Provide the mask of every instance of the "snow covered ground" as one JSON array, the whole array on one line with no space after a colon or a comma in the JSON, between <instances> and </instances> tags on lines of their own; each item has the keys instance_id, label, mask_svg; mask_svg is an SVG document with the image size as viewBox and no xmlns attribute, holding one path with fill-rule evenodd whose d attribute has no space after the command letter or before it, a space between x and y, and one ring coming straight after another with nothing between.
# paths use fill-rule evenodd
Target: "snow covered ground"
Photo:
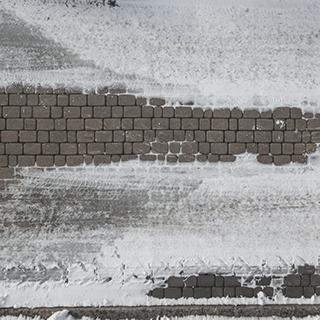
<instances>
[{"instance_id":1,"label":"snow covered ground","mask_svg":"<svg viewBox=\"0 0 320 320\"><path fill-rule=\"evenodd\" d=\"M318 0L196 0L119 0L120 8L86 6L84 0L77 0L78 5L66 7L65 1L51 0L0 0L0 23L1 37L10 38L0 44L0 55L5 64L0 65L0 81L5 84L14 81L38 82L50 84L61 83L87 88L120 82L141 93L177 97L182 100L193 100L199 104L210 104L214 106L237 105L241 107L260 106L298 105L302 103L319 108L320 86L320 5ZM39 55L45 48L46 55ZM25 36L23 30L31 30ZM18 32L20 37L12 36Z\"/></svg>"},{"instance_id":2,"label":"snow covered ground","mask_svg":"<svg viewBox=\"0 0 320 320\"><path fill-rule=\"evenodd\" d=\"M203 271L237 272L237 274L264 273L286 274L293 263L298 264L309 263L318 264L319 248L320 169L318 156L314 155L309 165L289 165L284 167L262 166L245 157L232 164L198 165L200 164L172 166L131 162L99 168L67 169L43 172L32 170L23 170L23 178L20 183L11 185L1 193L0 256L0 306L111 305L162 304L168 302L149 298L145 295L153 286L162 282L170 274L191 274ZM259 303L258 299L216 299L191 301L182 299L179 303ZM276 303L297 302L301 303L320 302L313 299L287 300L278 295Z\"/></svg>"}]
</instances>

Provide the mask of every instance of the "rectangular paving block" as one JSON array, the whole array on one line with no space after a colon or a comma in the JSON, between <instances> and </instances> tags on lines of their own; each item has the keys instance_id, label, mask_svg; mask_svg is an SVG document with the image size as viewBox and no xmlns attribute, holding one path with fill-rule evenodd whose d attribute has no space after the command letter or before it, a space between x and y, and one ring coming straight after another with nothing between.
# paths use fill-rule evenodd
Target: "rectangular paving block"
<instances>
[{"instance_id":1,"label":"rectangular paving block","mask_svg":"<svg viewBox=\"0 0 320 320\"><path fill-rule=\"evenodd\" d=\"M247 287L236 287L236 297L246 297L250 298L254 296L254 292L253 288Z\"/></svg>"},{"instance_id":2,"label":"rectangular paving block","mask_svg":"<svg viewBox=\"0 0 320 320\"><path fill-rule=\"evenodd\" d=\"M297 287L301 286L301 279L300 275L293 274L291 275L286 275L284 278L284 283L286 286L293 287Z\"/></svg>"},{"instance_id":3,"label":"rectangular paving block","mask_svg":"<svg viewBox=\"0 0 320 320\"><path fill-rule=\"evenodd\" d=\"M197 286L200 287L211 287L215 285L215 275L213 274L207 273L205 274L199 274L197 278Z\"/></svg>"},{"instance_id":4,"label":"rectangular paving block","mask_svg":"<svg viewBox=\"0 0 320 320\"><path fill-rule=\"evenodd\" d=\"M194 298L198 299L199 298L211 298L212 296L212 292L211 287L195 287L194 290Z\"/></svg>"},{"instance_id":5,"label":"rectangular paving block","mask_svg":"<svg viewBox=\"0 0 320 320\"><path fill-rule=\"evenodd\" d=\"M184 277L171 276L164 282L167 283L168 287L172 287L181 288L185 286Z\"/></svg>"}]
</instances>

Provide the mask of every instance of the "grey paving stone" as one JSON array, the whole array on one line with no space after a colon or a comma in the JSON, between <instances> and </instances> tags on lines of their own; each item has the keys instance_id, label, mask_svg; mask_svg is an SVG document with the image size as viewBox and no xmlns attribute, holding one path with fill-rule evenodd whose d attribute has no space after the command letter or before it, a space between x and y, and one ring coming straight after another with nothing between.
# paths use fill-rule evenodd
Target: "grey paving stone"
<instances>
[{"instance_id":1,"label":"grey paving stone","mask_svg":"<svg viewBox=\"0 0 320 320\"><path fill-rule=\"evenodd\" d=\"M111 107L107 106L94 106L93 109L93 117L96 118L110 118L111 116Z\"/></svg>"},{"instance_id":2,"label":"grey paving stone","mask_svg":"<svg viewBox=\"0 0 320 320\"><path fill-rule=\"evenodd\" d=\"M169 123L170 129L178 130L181 129L181 119L175 118L171 118L173 119L169 119Z\"/></svg>"},{"instance_id":3,"label":"grey paving stone","mask_svg":"<svg viewBox=\"0 0 320 320\"><path fill-rule=\"evenodd\" d=\"M35 156L33 155L20 155L22 156L18 156L18 166L23 167L31 167L35 165Z\"/></svg>"},{"instance_id":4,"label":"grey paving stone","mask_svg":"<svg viewBox=\"0 0 320 320\"><path fill-rule=\"evenodd\" d=\"M179 162L193 162L195 160L195 156L190 154L180 154L178 157Z\"/></svg>"},{"instance_id":5,"label":"grey paving stone","mask_svg":"<svg viewBox=\"0 0 320 320\"><path fill-rule=\"evenodd\" d=\"M229 119L229 130L234 130L232 131L238 130L238 120L236 119Z\"/></svg>"},{"instance_id":6,"label":"grey paving stone","mask_svg":"<svg viewBox=\"0 0 320 320\"><path fill-rule=\"evenodd\" d=\"M23 119L17 119L9 118L11 119L6 119L6 129L9 130L22 130L23 128Z\"/></svg>"},{"instance_id":7,"label":"grey paving stone","mask_svg":"<svg viewBox=\"0 0 320 320\"><path fill-rule=\"evenodd\" d=\"M254 134L254 141L257 142L271 142L272 138L271 137L271 131L255 131Z\"/></svg>"},{"instance_id":8,"label":"grey paving stone","mask_svg":"<svg viewBox=\"0 0 320 320\"><path fill-rule=\"evenodd\" d=\"M20 107L12 106L8 107L4 107L2 108L3 118L19 118L20 116Z\"/></svg>"},{"instance_id":9,"label":"grey paving stone","mask_svg":"<svg viewBox=\"0 0 320 320\"><path fill-rule=\"evenodd\" d=\"M70 106L83 106L87 105L87 95L79 94L72 94L69 96L69 100Z\"/></svg>"},{"instance_id":10,"label":"grey paving stone","mask_svg":"<svg viewBox=\"0 0 320 320\"><path fill-rule=\"evenodd\" d=\"M196 142L183 142L181 145L181 149L182 153L189 154L194 154L198 152L198 143Z\"/></svg>"},{"instance_id":11,"label":"grey paving stone","mask_svg":"<svg viewBox=\"0 0 320 320\"><path fill-rule=\"evenodd\" d=\"M203 118L204 114L204 110L201 108L193 108L192 113L192 117L195 118Z\"/></svg>"},{"instance_id":12,"label":"grey paving stone","mask_svg":"<svg viewBox=\"0 0 320 320\"><path fill-rule=\"evenodd\" d=\"M298 266L298 273L302 275L311 275L315 273L315 266L311 265L306 265L308 264L302 266Z\"/></svg>"},{"instance_id":13,"label":"grey paving stone","mask_svg":"<svg viewBox=\"0 0 320 320\"><path fill-rule=\"evenodd\" d=\"M307 286L303 287L303 296L308 299L309 298L311 298L315 293L315 291L313 287L310 287Z\"/></svg>"},{"instance_id":14,"label":"grey paving stone","mask_svg":"<svg viewBox=\"0 0 320 320\"><path fill-rule=\"evenodd\" d=\"M174 299L178 299L182 297L182 289L180 288L171 288L169 287L164 289L164 296L165 298Z\"/></svg>"},{"instance_id":15,"label":"grey paving stone","mask_svg":"<svg viewBox=\"0 0 320 320\"><path fill-rule=\"evenodd\" d=\"M273 158L273 163L278 166L288 164L291 162L291 159L290 155L275 155Z\"/></svg>"},{"instance_id":16,"label":"grey paving stone","mask_svg":"<svg viewBox=\"0 0 320 320\"><path fill-rule=\"evenodd\" d=\"M69 155L67 156L66 157L66 162L67 166L78 166L83 164L84 162L84 157L81 155Z\"/></svg>"},{"instance_id":17,"label":"grey paving stone","mask_svg":"<svg viewBox=\"0 0 320 320\"><path fill-rule=\"evenodd\" d=\"M274 126L274 121L271 119L257 119L257 123L256 126L257 130L267 131L269 130L273 130Z\"/></svg>"},{"instance_id":18,"label":"grey paving stone","mask_svg":"<svg viewBox=\"0 0 320 320\"><path fill-rule=\"evenodd\" d=\"M54 164L54 157L52 156L41 155L37 155L36 158L36 162L37 166L42 167L52 167Z\"/></svg>"},{"instance_id":19,"label":"grey paving stone","mask_svg":"<svg viewBox=\"0 0 320 320\"><path fill-rule=\"evenodd\" d=\"M258 152L258 144L254 143L247 143L246 146L247 152L253 154L257 154Z\"/></svg>"},{"instance_id":20,"label":"grey paving stone","mask_svg":"<svg viewBox=\"0 0 320 320\"><path fill-rule=\"evenodd\" d=\"M212 118L213 117L213 113L211 109L207 109L205 110L204 111L204 118Z\"/></svg>"},{"instance_id":21,"label":"grey paving stone","mask_svg":"<svg viewBox=\"0 0 320 320\"><path fill-rule=\"evenodd\" d=\"M6 153L6 154L11 155L22 155L23 153L23 144L19 143L7 143L5 147Z\"/></svg>"},{"instance_id":22,"label":"grey paving stone","mask_svg":"<svg viewBox=\"0 0 320 320\"><path fill-rule=\"evenodd\" d=\"M282 131L273 131L272 134L272 142L283 142L284 140L284 135Z\"/></svg>"},{"instance_id":23,"label":"grey paving stone","mask_svg":"<svg viewBox=\"0 0 320 320\"><path fill-rule=\"evenodd\" d=\"M239 128L237 129L241 130L245 130L249 131L251 130L255 130L255 125L256 127L255 121L257 120L253 119L239 119L238 122Z\"/></svg>"},{"instance_id":24,"label":"grey paving stone","mask_svg":"<svg viewBox=\"0 0 320 320\"><path fill-rule=\"evenodd\" d=\"M42 154L47 155L55 155L59 154L59 144L57 143L43 143L41 147L42 149Z\"/></svg>"},{"instance_id":25,"label":"grey paving stone","mask_svg":"<svg viewBox=\"0 0 320 320\"><path fill-rule=\"evenodd\" d=\"M181 126L183 130L198 130L199 128L199 123L198 119L188 118L184 118L186 119L182 119L182 124Z\"/></svg>"},{"instance_id":26,"label":"grey paving stone","mask_svg":"<svg viewBox=\"0 0 320 320\"><path fill-rule=\"evenodd\" d=\"M53 130L54 128L54 120L52 119L37 119L36 122L37 126L37 130Z\"/></svg>"},{"instance_id":27,"label":"grey paving stone","mask_svg":"<svg viewBox=\"0 0 320 320\"><path fill-rule=\"evenodd\" d=\"M36 131L20 131L19 134L19 141L22 142L36 142Z\"/></svg>"},{"instance_id":28,"label":"grey paving stone","mask_svg":"<svg viewBox=\"0 0 320 320\"><path fill-rule=\"evenodd\" d=\"M227 154L228 152L228 144L226 143L211 143L211 153L214 154L220 155Z\"/></svg>"},{"instance_id":29,"label":"grey paving stone","mask_svg":"<svg viewBox=\"0 0 320 320\"><path fill-rule=\"evenodd\" d=\"M84 119L67 119L67 130L84 130ZM101 123L101 127L97 130L102 129L102 121ZM92 119L87 119L90 120Z\"/></svg>"},{"instance_id":30,"label":"grey paving stone","mask_svg":"<svg viewBox=\"0 0 320 320\"><path fill-rule=\"evenodd\" d=\"M238 131L236 135L236 138L237 142L245 142L250 143L248 142L253 142L254 138L254 134L253 131Z\"/></svg>"},{"instance_id":31,"label":"grey paving stone","mask_svg":"<svg viewBox=\"0 0 320 320\"><path fill-rule=\"evenodd\" d=\"M290 118L290 108L286 107L279 107L275 109L274 108L273 114L273 118L276 119L285 119Z\"/></svg>"},{"instance_id":32,"label":"grey paving stone","mask_svg":"<svg viewBox=\"0 0 320 320\"><path fill-rule=\"evenodd\" d=\"M77 144L75 143L61 143L60 146L60 154L65 155L73 155L77 154L78 148Z\"/></svg>"},{"instance_id":33,"label":"grey paving stone","mask_svg":"<svg viewBox=\"0 0 320 320\"><path fill-rule=\"evenodd\" d=\"M260 118L260 114L258 110L254 109L247 109L243 111L243 118Z\"/></svg>"},{"instance_id":34,"label":"grey paving stone","mask_svg":"<svg viewBox=\"0 0 320 320\"><path fill-rule=\"evenodd\" d=\"M209 142L223 142L224 140L224 132L222 131L207 131L207 135L206 140Z\"/></svg>"},{"instance_id":35,"label":"grey paving stone","mask_svg":"<svg viewBox=\"0 0 320 320\"><path fill-rule=\"evenodd\" d=\"M227 130L229 125L229 123L228 119L224 119L220 118L222 119L218 118L220 119L212 119L211 122L211 129L216 130Z\"/></svg>"},{"instance_id":36,"label":"grey paving stone","mask_svg":"<svg viewBox=\"0 0 320 320\"><path fill-rule=\"evenodd\" d=\"M58 95L57 98L57 105L60 106L67 106L69 103L69 95L63 94L62 95Z\"/></svg>"},{"instance_id":37,"label":"grey paving stone","mask_svg":"<svg viewBox=\"0 0 320 320\"><path fill-rule=\"evenodd\" d=\"M311 119L307 121L307 126L308 130L320 130L320 119Z\"/></svg>"},{"instance_id":38,"label":"grey paving stone","mask_svg":"<svg viewBox=\"0 0 320 320\"><path fill-rule=\"evenodd\" d=\"M151 148L152 152L157 153L162 153L164 154L168 152L168 143L164 142L153 142L151 146Z\"/></svg>"},{"instance_id":39,"label":"grey paving stone","mask_svg":"<svg viewBox=\"0 0 320 320\"><path fill-rule=\"evenodd\" d=\"M118 105L118 96L114 94L109 94L105 96L106 100L106 105L110 106L114 106Z\"/></svg>"},{"instance_id":40,"label":"grey paving stone","mask_svg":"<svg viewBox=\"0 0 320 320\"><path fill-rule=\"evenodd\" d=\"M81 114L81 108L79 107L72 107L66 106L68 107L64 107L63 112L64 119L65 118L80 118Z\"/></svg>"},{"instance_id":41,"label":"grey paving stone","mask_svg":"<svg viewBox=\"0 0 320 320\"><path fill-rule=\"evenodd\" d=\"M180 288L184 287L185 284L184 281L185 280L184 277L171 276L164 282L167 283L168 287L173 287Z\"/></svg>"},{"instance_id":42,"label":"grey paving stone","mask_svg":"<svg viewBox=\"0 0 320 320\"><path fill-rule=\"evenodd\" d=\"M164 99L160 98L150 98L150 104L153 105L157 106L161 106L166 104L166 101Z\"/></svg>"},{"instance_id":43,"label":"grey paving stone","mask_svg":"<svg viewBox=\"0 0 320 320\"><path fill-rule=\"evenodd\" d=\"M173 118L175 114L175 111L173 107L164 107L162 111L162 116L165 118Z\"/></svg>"},{"instance_id":44,"label":"grey paving stone","mask_svg":"<svg viewBox=\"0 0 320 320\"><path fill-rule=\"evenodd\" d=\"M134 120L134 129L148 130L151 129L151 119L145 118L137 118L135 119Z\"/></svg>"},{"instance_id":45,"label":"grey paving stone","mask_svg":"<svg viewBox=\"0 0 320 320\"><path fill-rule=\"evenodd\" d=\"M41 144L39 143L24 143L23 146L23 153L27 155L34 155L41 154Z\"/></svg>"},{"instance_id":46,"label":"grey paving stone","mask_svg":"<svg viewBox=\"0 0 320 320\"><path fill-rule=\"evenodd\" d=\"M145 118L151 118L153 117L153 113L154 109L152 106L142 106L142 117Z\"/></svg>"},{"instance_id":47,"label":"grey paving stone","mask_svg":"<svg viewBox=\"0 0 320 320\"><path fill-rule=\"evenodd\" d=\"M265 295L265 296L270 298L273 297L274 293L274 288L270 287L271 286L267 286L262 289L264 290L262 290Z\"/></svg>"},{"instance_id":48,"label":"grey paving stone","mask_svg":"<svg viewBox=\"0 0 320 320\"><path fill-rule=\"evenodd\" d=\"M220 155L219 157L219 161L224 162L233 162L237 159L236 158L234 155Z\"/></svg>"},{"instance_id":49,"label":"grey paving stone","mask_svg":"<svg viewBox=\"0 0 320 320\"><path fill-rule=\"evenodd\" d=\"M229 154L240 154L245 153L246 149L246 144L244 143L230 143L229 146Z\"/></svg>"},{"instance_id":50,"label":"grey paving stone","mask_svg":"<svg viewBox=\"0 0 320 320\"><path fill-rule=\"evenodd\" d=\"M111 108L111 112L112 118L121 118L123 117L123 113L124 109L122 106L112 106Z\"/></svg>"},{"instance_id":51,"label":"grey paving stone","mask_svg":"<svg viewBox=\"0 0 320 320\"><path fill-rule=\"evenodd\" d=\"M192 298L194 295L194 289L189 287L186 287L182 289L182 296L185 298Z\"/></svg>"},{"instance_id":52,"label":"grey paving stone","mask_svg":"<svg viewBox=\"0 0 320 320\"><path fill-rule=\"evenodd\" d=\"M158 140L160 142L166 142L173 141L174 139L174 134L173 130L156 130L156 140ZM192 139L193 141L193 138Z\"/></svg>"},{"instance_id":53,"label":"grey paving stone","mask_svg":"<svg viewBox=\"0 0 320 320\"><path fill-rule=\"evenodd\" d=\"M185 286L188 287L195 287L197 284L197 277L192 275L193 276L189 276L184 279Z\"/></svg>"},{"instance_id":54,"label":"grey paving stone","mask_svg":"<svg viewBox=\"0 0 320 320\"><path fill-rule=\"evenodd\" d=\"M0 168L0 179L10 179L14 177L14 170L11 168Z\"/></svg>"},{"instance_id":55,"label":"grey paving stone","mask_svg":"<svg viewBox=\"0 0 320 320\"><path fill-rule=\"evenodd\" d=\"M147 104L147 99L144 97L136 97L136 105L143 106Z\"/></svg>"},{"instance_id":56,"label":"grey paving stone","mask_svg":"<svg viewBox=\"0 0 320 320\"><path fill-rule=\"evenodd\" d=\"M126 130L132 130L133 128L133 119L127 118L123 118L125 119L121 119L121 129ZM148 120L152 121L149 119L148 119Z\"/></svg>"},{"instance_id":57,"label":"grey paving stone","mask_svg":"<svg viewBox=\"0 0 320 320\"><path fill-rule=\"evenodd\" d=\"M289 298L299 298L303 296L303 287L286 287L284 290L284 295Z\"/></svg>"},{"instance_id":58,"label":"grey paving stone","mask_svg":"<svg viewBox=\"0 0 320 320\"><path fill-rule=\"evenodd\" d=\"M301 132L287 131L285 131L284 134L284 141L287 142L301 142L302 136L301 137Z\"/></svg>"},{"instance_id":59,"label":"grey paving stone","mask_svg":"<svg viewBox=\"0 0 320 320\"><path fill-rule=\"evenodd\" d=\"M191 118L192 116L192 108L190 107L176 107L175 110L175 117L178 118Z\"/></svg>"},{"instance_id":60,"label":"grey paving stone","mask_svg":"<svg viewBox=\"0 0 320 320\"><path fill-rule=\"evenodd\" d=\"M39 104L39 95L37 94L28 94L27 97L27 105L30 106L35 106Z\"/></svg>"},{"instance_id":61,"label":"grey paving stone","mask_svg":"<svg viewBox=\"0 0 320 320\"><path fill-rule=\"evenodd\" d=\"M53 106L57 105L57 96L54 94L40 94L39 97L39 105L46 106Z\"/></svg>"},{"instance_id":62,"label":"grey paving stone","mask_svg":"<svg viewBox=\"0 0 320 320\"><path fill-rule=\"evenodd\" d=\"M311 277L311 286L320 286L320 275L318 274L312 274Z\"/></svg>"},{"instance_id":63,"label":"grey paving stone","mask_svg":"<svg viewBox=\"0 0 320 320\"><path fill-rule=\"evenodd\" d=\"M33 108L33 117L36 118L50 118L50 107L48 106L36 106L34 107Z\"/></svg>"},{"instance_id":64,"label":"grey paving stone","mask_svg":"<svg viewBox=\"0 0 320 320\"><path fill-rule=\"evenodd\" d=\"M231 113L230 109L224 108L220 108L222 109L214 109L213 112L213 117L216 118L230 118L231 114Z\"/></svg>"},{"instance_id":65,"label":"grey paving stone","mask_svg":"<svg viewBox=\"0 0 320 320\"><path fill-rule=\"evenodd\" d=\"M156 106L153 111L154 113L154 117L157 118L161 118L163 114L163 108L160 106Z\"/></svg>"},{"instance_id":66,"label":"grey paving stone","mask_svg":"<svg viewBox=\"0 0 320 320\"><path fill-rule=\"evenodd\" d=\"M4 106L8 105L9 101L9 96L6 94L0 94L0 106Z\"/></svg>"},{"instance_id":67,"label":"grey paving stone","mask_svg":"<svg viewBox=\"0 0 320 320\"><path fill-rule=\"evenodd\" d=\"M178 157L177 155L169 154L170 155L166 155L166 159L168 163L176 163L178 161Z\"/></svg>"},{"instance_id":68,"label":"grey paving stone","mask_svg":"<svg viewBox=\"0 0 320 320\"><path fill-rule=\"evenodd\" d=\"M106 143L106 154L112 154L110 155L114 154L118 155L123 153L123 144L121 143Z\"/></svg>"},{"instance_id":69,"label":"grey paving stone","mask_svg":"<svg viewBox=\"0 0 320 320\"><path fill-rule=\"evenodd\" d=\"M206 132L204 131L196 130L194 133L194 139L198 142L205 142L206 140Z\"/></svg>"},{"instance_id":70,"label":"grey paving stone","mask_svg":"<svg viewBox=\"0 0 320 320\"><path fill-rule=\"evenodd\" d=\"M1 136L1 142L6 142L4 143L11 142L18 142L18 131L2 131L0 132Z\"/></svg>"},{"instance_id":71,"label":"grey paving stone","mask_svg":"<svg viewBox=\"0 0 320 320\"><path fill-rule=\"evenodd\" d=\"M151 148L149 143L141 143L137 142L139 143L133 143L133 153L136 154L144 154L149 153Z\"/></svg>"},{"instance_id":72,"label":"grey paving stone","mask_svg":"<svg viewBox=\"0 0 320 320\"><path fill-rule=\"evenodd\" d=\"M300 108L299 108L294 107L290 109L291 118L296 119L302 118L302 112Z\"/></svg>"},{"instance_id":73,"label":"grey paving stone","mask_svg":"<svg viewBox=\"0 0 320 320\"><path fill-rule=\"evenodd\" d=\"M223 293L224 297L227 297L232 298L236 296L235 293L235 287L224 287L223 289Z\"/></svg>"},{"instance_id":74,"label":"grey paving stone","mask_svg":"<svg viewBox=\"0 0 320 320\"><path fill-rule=\"evenodd\" d=\"M241 286L241 284L236 276L224 276L224 283L225 287L236 287Z\"/></svg>"},{"instance_id":75,"label":"grey paving stone","mask_svg":"<svg viewBox=\"0 0 320 320\"><path fill-rule=\"evenodd\" d=\"M215 275L213 274L207 273L209 274L199 274L197 278L197 286L200 287L211 287L215 285Z\"/></svg>"},{"instance_id":76,"label":"grey paving stone","mask_svg":"<svg viewBox=\"0 0 320 320\"><path fill-rule=\"evenodd\" d=\"M155 161L156 159L156 155L149 154L147 155L140 155L139 158L140 160L145 161Z\"/></svg>"},{"instance_id":77,"label":"grey paving stone","mask_svg":"<svg viewBox=\"0 0 320 320\"><path fill-rule=\"evenodd\" d=\"M121 128L121 120L119 119L104 119L103 122L103 126L105 130L120 130ZM100 128L100 121L99 121L96 119L86 119L86 126L90 124L94 124L98 125ZM91 130L98 130L100 129L95 129L93 125ZM88 129L89 130L90 130L89 126Z\"/></svg>"},{"instance_id":78,"label":"grey paving stone","mask_svg":"<svg viewBox=\"0 0 320 320\"><path fill-rule=\"evenodd\" d=\"M253 288L245 287L236 287L236 297L246 297L250 298L254 296L254 292Z\"/></svg>"},{"instance_id":79,"label":"grey paving stone","mask_svg":"<svg viewBox=\"0 0 320 320\"><path fill-rule=\"evenodd\" d=\"M282 146L282 153L285 155L292 155L294 152L294 145L291 143L283 143Z\"/></svg>"},{"instance_id":80,"label":"grey paving stone","mask_svg":"<svg viewBox=\"0 0 320 320\"><path fill-rule=\"evenodd\" d=\"M272 110L264 110L266 111L261 111L260 114L261 118L267 119L268 118L272 118Z\"/></svg>"},{"instance_id":81,"label":"grey paving stone","mask_svg":"<svg viewBox=\"0 0 320 320\"><path fill-rule=\"evenodd\" d=\"M215 278L215 286L218 287L223 287L224 285L224 277L219 275L216 275Z\"/></svg>"},{"instance_id":82,"label":"grey paving stone","mask_svg":"<svg viewBox=\"0 0 320 320\"><path fill-rule=\"evenodd\" d=\"M27 101L26 96L25 94L9 94L9 105L14 106L21 106L26 105Z\"/></svg>"},{"instance_id":83,"label":"grey paving stone","mask_svg":"<svg viewBox=\"0 0 320 320\"><path fill-rule=\"evenodd\" d=\"M95 155L98 154L104 154L105 150L104 145L104 143L88 143L87 148L88 155L89 154ZM80 151L79 153L81 153Z\"/></svg>"},{"instance_id":84,"label":"grey paving stone","mask_svg":"<svg viewBox=\"0 0 320 320\"><path fill-rule=\"evenodd\" d=\"M102 94L98 95L94 94L90 94L89 96L88 94L88 105L91 106L104 106L105 104L105 95Z\"/></svg>"},{"instance_id":85,"label":"grey paving stone","mask_svg":"<svg viewBox=\"0 0 320 320\"><path fill-rule=\"evenodd\" d=\"M152 129L162 129L164 130L169 129L169 119L167 118L153 118L152 121Z\"/></svg>"},{"instance_id":86,"label":"grey paving stone","mask_svg":"<svg viewBox=\"0 0 320 320\"><path fill-rule=\"evenodd\" d=\"M272 155L280 155L282 151L282 148L281 143L271 143L270 146L270 151Z\"/></svg>"},{"instance_id":87,"label":"grey paving stone","mask_svg":"<svg viewBox=\"0 0 320 320\"><path fill-rule=\"evenodd\" d=\"M140 118L141 116L141 106L125 106L124 109L124 117L133 118Z\"/></svg>"},{"instance_id":88,"label":"grey paving stone","mask_svg":"<svg viewBox=\"0 0 320 320\"><path fill-rule=\"evenodd\" d=\"M293 274L291 275L286 275L284 278L284 283L286 286L295 287L295 286L297 287L301 286L301 279L300 275Z\"/></svg>"},{"instance_id":89,"label":"grey paving stone","mask_svg":"<svg viewBox=\"0 0 320 320\"><path fill-rule=\"evenodd\" d=\"M156 141L155 140L155 131L153 130L144 130L143 134L144 136L143 141L148 142Z\"/></svg>"},{"instance_id":90,"label":"grey paving stone","mask_svg":"<svg viewBox=\"0 0 320 320\"><path fill-rule=\"evenodd\" d=\"M243 113L241 109L237 108L233 108L231 111L231 118L235 118L238 119L243 117Z\"/></svg>"},{"instance_id":91,"label":"grey paving stone","mask_svg":"<svg viewBox=\"0 0 320 320\"><path fill-rule=\"evenodd\" d=\"M194 298L198 299L199 298L211 298L212 294L211 287L195 287L194 290Z\"/></svg>"},{"instance_id":92,"label":"grey paving stone","mask_svg":"<svg viewBox=\"0 0 320 320\"><path fill-rule=\"evenodd\" d=\"M212 297L219 297L219 298L223 297L223 287L212 287Z\"/></svg>"}]
</instances>

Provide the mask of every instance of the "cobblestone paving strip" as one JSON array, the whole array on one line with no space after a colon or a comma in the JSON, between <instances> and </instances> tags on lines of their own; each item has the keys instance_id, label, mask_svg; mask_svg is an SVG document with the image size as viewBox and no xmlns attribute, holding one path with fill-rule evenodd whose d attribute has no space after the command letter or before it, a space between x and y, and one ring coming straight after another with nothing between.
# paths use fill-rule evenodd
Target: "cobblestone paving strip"
<instances>
[{"instance_id":1,"label":"cobblestone paving strip","mask_svg":"<svg viewBox=\"0 0 320 320\"><path fill-rule=\"evenodd\" d=\"M94 92L85 94L79 89L59 89L23 86L16 84L9 87L0 89L0 168L3 179L10 175L11 171L5 168L37 166L41 167L62 166L74 166L93 163L97 165L134 159L145 161L165 161L169 163L198 162L234 162L238 154L249 153L256 154L258 162L265 164L285 165L291 162L306 163L308 159L308 154L315 152L320 139L320 114L305 112L298 108L280 107L269 111L230 109L210 109L187 106L168 106L165 100L158 98L147 99L129 94L118 94L108 89L99 94Z\"/></svg>"}]
</instances>

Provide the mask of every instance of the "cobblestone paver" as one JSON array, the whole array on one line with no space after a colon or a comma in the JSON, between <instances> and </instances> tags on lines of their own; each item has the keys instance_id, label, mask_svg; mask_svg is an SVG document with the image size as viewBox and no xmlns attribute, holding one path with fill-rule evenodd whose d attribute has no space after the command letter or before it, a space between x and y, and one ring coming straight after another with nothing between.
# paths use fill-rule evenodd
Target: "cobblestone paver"
<instances>
[{"instance_id":1,"label":"cobblestone paver","mask_svg":"<svg viewBox=\"0 0 320 320\"><path fill-rule=\"evenodd\" d=\"M191 162L197 160L203 162L231 162L236 160L236 156L245 152L257 154L257 161L264 164L284 165L292 162L307 163L308 154L316 151L317 144L320 140L320 114L306 114L299 108L280 107L269 111L230 109L212 109L187 106L169 107L164 99L155 98L147 99L128 94L115 94L107 93L97 94L93 92L85 94L76 89L35 88L16 84L0 90L0 155L0 166L3 173L5 168L31 166L37 165L42 167L59 166L73 166L92 163L97 164L139 159L143 161Z\"/></svg>"},{"instance_id":2,"label":"cobblestone paver","mask_svg":"<svg viewBox=\"0 0 320 320\"><path fill-rule=\"evenodd\" d=\"M285 297L292 298L310 298L315 295L320 295L320 275L315 273L315 267L310 265L299 266L292 271L295 273L289 274L283 277L266 275L248 276L222 275L210 273L186 276L170 276L160 287L156 287L147 294L155 298L167 298L171 299L188 298L192 298L233 297L244 297L248 298L255 297L262 293L266 297L272 299L280 290Z\"/></svg>"}]
</instances>

